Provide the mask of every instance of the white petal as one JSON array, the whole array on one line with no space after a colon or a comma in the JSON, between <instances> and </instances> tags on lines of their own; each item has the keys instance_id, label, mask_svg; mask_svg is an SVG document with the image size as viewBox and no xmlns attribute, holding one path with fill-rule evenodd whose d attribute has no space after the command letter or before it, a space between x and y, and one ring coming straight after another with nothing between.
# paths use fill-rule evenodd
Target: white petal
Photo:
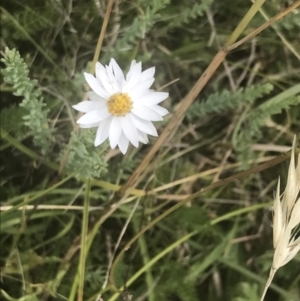
<instances>
[{"instance_id":1,"label":"white petal","mask_svg":"<svg viewBox=\"0 0 300 301\"><path fill-rule=\"evenodd\" d=\"M132 61L130 69L126 76L126 81L129 81L132 76L135 75L135 76L137 75L141 75L141 62L137 63L136 63L135 59L134 61Z\"/></svg>"},{"instance_id":2,"label":"white petal","mask_svg":"<svg viewBox=\"0 0 300 301\"><path fill-rule=\"evenodd\" d=\"M164 116L168 114L169 112L168 110L158 105L153 105L155 106L149 106L149 108L153 110L159 114L159 115Z\"/></svg>"},{"instance_id":3,"label":"white petal","mask_svg":"<svg viewBox=\"0 0 300 301\"><path fill-rule=\"evenodd\" d=\"M89 99L93 101L104 101L105 103L105 99L101 97L93 91L88 91L86 94L88 98Z\"/></svg>"},{"instance_id":4,"label":"white petal","mask_svg":"<svg viewBox=\"0 0 300 301\"><path fill-rule=\"evenodd\" d=\"M106 70L104 66L101 63L97 62L95 66L95 70L96 78L100 83L102 82L102 78L105 77L107 78Z\"/></svg>"},{"instance_id":5,"label":"white petal","mask_svg":"<svg viewBox=\"0 0 300 301\"><path fill-rule=\"evenodd\" d=\"M107 109L107 107L102 108L104 109L99 110L95 110L87 113L78 119L77 123L80 124L86 125L99 122L107 118L110 114Z\"/></svg>"},{"instance_id":6,"label":"white petal","mask_svg":"<svg viewBox=\"0 0 300 301\"><path fill-rule=\"evenodd\" d=\"M130 74L131 78L132 76L136 77L137 76L141 76L142 70L142 66L140 61L139 63L135 63L130 69Z\"/></svg>"},{"instance_id":7,"label":"white petal","mask_svg":"<svg viewBox=\"0 0 300 301\"><path fill-rule=\"evenodd\" d=\"M105 66L108 67L112 74L113 72L112 63L111 59L108 65Z\"/></svg>"},{"instance_id":8,"label":"white petal","mask_svg":"<svg viewBox=\"0 0 300 301\"><path fill-rule=\"evenodd\" d=\"M122 133L122 129L121 118L119 117L113 117L110 126L109 131L109 135L110 145L112 149L115 148L119 141L120 137Z\"/></svg>"},{"instance_id":9,"label":"white petal","mask_svg":"<svg viewBox=\"0 0 300 301\"><path fill-rule=\"evenodd\" d=\"M102 81L102 83L107 92L111 95L114 94L119 91L118 84L117 84L115 79L114 78L114 82L108 81L108 79L107 78L103 78Z\"/></svg>"},{"instance_id":10,"label":"white petal","mask_svg":"<svg viewBox=\"0 0 300 301\"><path fill-rule=\"evenodd\" d=\"M128 92L134 87L138 84L141 78L141 63L136 63L131 69L127 75L126 82L123 87L122 93L123 92Z\"/></svg>"},{"instance_id":11,"label":"white petal","mask_svg":"<svg viewBox=\"0 0 300 301\"><path fill-rule=\"evenodd\" d=\"M137 133L138 131L138 137L139 141L145 144L147 144L149 141L147 136L148 135L143 132L138 130Z\"/></svg>"},{"instance_id":12,"label":"white petal","mask_svg":"<svg viewBox=\"0 0 300 301\"><path fill-rule=\"evenodd\" d=\"M96 66L96 77L99 82L101 82L102 85L109 95L116 93L113 87L110 82L110 80L108 77L107 72L104 66L103 66L99 63L97 63Z\"/></svg>"},{"instance_id":13,"label":"white petal","mask_svg":"<svg viewBox=\"0 0 300 301\"><path fill-rule=\"evenodd\" d=\"M86 113L87 113L94 110L98 110L104 108L106 105L106 103L101 101L83 101L77 104L78 105L73 105L73 108L81 112Z\"/></svg>"},{"instance_id":14,"label":"white petal","mask_svg":"<svg viewBox=\"0 0 300 301\"><path fill-rule=\"evenodd\" d=\"M153 78L155 73L155 67L151 67L153 68L150 68L142 72L140 79L140 83L141 82L150 78Z\"/></svg>"},{"instance_id":15,"label":"white petal","mask_svg":"<svg viewBox=\"0 0 300 301\"><path fill-rule=\"evenodd\" d=\"M138 105L135 103L132 110L130 111L139 117L146 120L159 121L163 120L163 119L160 114L153 110L148 107L142 105Z\"/></svg>"},{"instance_id":16,"label":"white petal","mask_svg":"<svg viewBox=\"0 0 300 301\"><path fill-rule=\"evenodd\" d=\"M101 144L108 138L110 125L113 118L112 115L101 122L97 130L96 137L94 143L95 147L96 147Z\"/></svg>"},{"instance_id":17,"label":"white petal","mask_svg":"<svg viewBox=\"0 0 300 301\"><path fill-rule=\"evenodd\" d=\"M169 95L169 93L161 92L157 92L151 91L136 99L134 99L134 101L140 104L146 105L148 106L155 105L166 99Z\"/></svg>"},{"instance_id":18,"label":"white petal","mask_svg":"<svg viewBox=\"0 0 300 301\"><path fill-rule=\"evenodd\" d=\"M118 144L120 151L124 154L126 153L129 145L129 141L126 137L124 133L122 133L120 138Z\"/></svg>"},{"instance_id":19,"label":"white petal","mask_svg":"<svg viewBox=\"0 0 300 301\"><path fill-rule=\"evenodd\" d=\"M154 126L151 121L146 120L142 119L131 113L130 113L126 116L129 116L133 122L137 129L147 134L154 136L158 136L156 128Z\"/></svg>"},{"instance_id":20,"label":"white petal","mask_svg":"<svg viewBox=\"0 0 300 301\"><path fill-rule=\"evenodd\" d=\"M121 117L122 128L125 135L132 144L136 147L138 147L138 141L139 143L138 137L137 130L134 124L131 119L127 116L123 117Z\"/></svg>"},{"instance_id":21,"label":"white petal","mask_svg":"<svg viewBox=\"0 0 300 301\"><path fill-rule=\"evenodd\" d=\"M98 123L83 124L79 124L79 127L82 128L89 128L98 127L99 126L101 122L96 122Z\"/></svg>"},{"instance_id":22,"label":"white petal","mask_svg":"<svg viewBox=\"0 0 300 301\"><path fill-rule=\"evenodd\" d=\"M125 81L126 80L127 82L130 78L132 74L132 68L136 65L136 61L134 59L131 63L131 65L127 74L126 75Z\"/></svg>"},{"instance_id":23,"label":"white petal","mask_svg":"<svg viewBox=\"0 0 300 301\"><path fill-rule=\"evenodd\" d=\"M136 61L137 60L133 60L131 63L130 70L136 63L137 65Z\"/></svg>"},{"instance_id":24,"label":"white petal","mask_svg":"<svg viewBox=\"0 0 300 301\"><path fill-rule=\"evenodd\" d=\"M123 72L115 60L115 59L112 58L110 62L110 63L112 66L113 71L115 76L118 81L119 84L124 84L122 83L126 80L125 79Z\"/></svg>"},{"instance_id":25,"label":"white petal","mask_svg":"<svg viewBox=\"0 0 300 301\"><path fill-rule=\"evenodd\" d=\"M106 99L109 98L109 95L105 90L98 82L96 78L92 75L88 73L84 73L85 78L87 82L93 91L99 95L101 97Z\"/></svg>"},{"instance_id":26,"label":"white petal","mask_svg":"<svg viewBox=\"0 0 300 301\"><path fill-rule=\"evenodd\" d=\"M149 92L148 91L150 87L153 83L154 82L154 78L152 78L147 80L146 80L142 82L137 85L130 91L128 91L132 99L133 99L137 98L141 96L147 92Z\"/></svg>"},{"instance_id":27,"label":"white petal","mask_svg":"<svg viewBox=\"0 0 300 301\"><path fill-rule=\"evenodd\" d=\"M123 84L122 92L124 93L128 92L132 89L139 84L140 74L136 74L131 76L130 80L126 81L124 85Z\"/></svg>"},{"instance_id":28,"label":"white petal","mask_svg":"<svg viewBox=\"0 0 300 301\"><path fill-rule=\"evenodd\" d=\"M106 71L108 76L109 84L112 88L115 94L116 93L123 91L120 89L123 87L120 87L116 77L114 75L112 71L107 65L106 67Z\"/></svg>"}]
</instances>

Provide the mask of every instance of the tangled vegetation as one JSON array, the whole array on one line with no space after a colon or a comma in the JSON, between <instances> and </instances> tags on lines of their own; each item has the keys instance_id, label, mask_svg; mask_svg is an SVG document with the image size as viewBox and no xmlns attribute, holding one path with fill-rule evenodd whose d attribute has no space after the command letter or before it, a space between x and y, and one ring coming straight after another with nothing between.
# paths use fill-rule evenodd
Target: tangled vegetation
<instances>
[{"instance_id":1,"label":"tangled vegetation","mask_svg":"<svg viewBox=\"0 0 300 301\"><path fill-rule=\"evenodd\" d=\"M1 185L0 292L2 300L79 300L191 301L206 300L258 301L262 294L273 258L272 233L272 208L279 175L283 188L286 182L293 137L300 132L300 1L257 0L253 6L251 1L192 0L66 1L13 0L1 3L2 34L1 43ZM169 97L163 104L171 113L155 125L163 140L152 136L149 144L130 148L124 157L117 149L111 150L107 142L94 148L95 129L79 130L76 121L80 115L71 106L81 101L88 89L82 72L93 72L95 58L105 65L114 57L126 72L132 60L141 61L144 69L156 66L154 89L169 92ZM297 257L278 271L264 301L300 301L299 261ZM268 25L256 34L250 35L268 21Z\"/></svg>"}]
</instances>

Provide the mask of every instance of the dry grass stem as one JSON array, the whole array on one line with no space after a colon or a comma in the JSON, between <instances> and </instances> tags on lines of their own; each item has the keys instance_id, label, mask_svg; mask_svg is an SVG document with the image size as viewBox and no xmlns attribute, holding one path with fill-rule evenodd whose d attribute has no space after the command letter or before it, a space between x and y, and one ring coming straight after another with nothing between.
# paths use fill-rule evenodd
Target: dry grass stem
<instances>
[{"instance_id":1,"label":"dry grass stem","mask_svg":"<svg viewBox=\"0 0 300 301\"><path fill-rule=\"evenodd\" d=\"M121 188L118 193L112 201L112 202L116 201L119 197L123 196L128 189L135 187L136 181L152 159L161 146L171 138L180 125L187 110L211 78L220 65L224 60L228 53L230 51L238 47L244 43L250 40L275 22L281 19L299 6L300 6L300 0L294 3L284 10L279 13L261 26L239 41L220 50L216 55L202 75L188 94L182 101L180 105L167 125L151 149L145 156L140 164L126 182Z\"/></svg>"}]
</instances>

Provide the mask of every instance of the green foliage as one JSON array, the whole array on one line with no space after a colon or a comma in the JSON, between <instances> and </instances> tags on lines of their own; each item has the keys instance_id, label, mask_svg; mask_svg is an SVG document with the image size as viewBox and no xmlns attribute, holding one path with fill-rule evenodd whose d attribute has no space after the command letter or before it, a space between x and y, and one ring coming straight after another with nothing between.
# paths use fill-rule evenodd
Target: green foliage
<instances>
[{"instance_id":1,"label":"green foliage","mask_svg":"<svg viewBox=\"0 0 300 301\"><path fill-rule=\"evenodd\" d=\"M197 206L192 207L194 208L185 207L171 215L170 220L171 225L176 225L177 229L177 230L184 229L188 231L192 231L199 228L200 227L204 224L207 219L206 213L205 209L202 208ZM172 229L175 230L175 228Z\"/></svg>"},{"instance_id":2,"label":"green foliage","mask_svg":"<svg viewBox=\"0 0 300 301\"><path fill-rule=\"evenodd\" d=\"M15 274L21 274L22 272L26 272L41 265L49 263L56 263L61 261L60 258L56 257L42 257L38 255L38 254L31 250L29 250L25 252L20 252L14 249L13 249L11 253L8 257L6 262L6 266L4 267L2 271L4 274L8 274L12 275ZM23 263L22 268L21 270L19 265L18 267L15 262L18 262L18 258Z\"/></svg>"},{"instance_id":3,"label":"green foliage","mask_svg":"<svg viewBox=\"0 0 300 301\"><path fill-rule=\"evenodd\" d=\"M12 105L9 107L3 108L0 113L1 127L2 128L8 133L10 133L18 138L23 138L26 132L24 128L24 124L22 119L23 117L26 113L25 109L22 107L17 107L16 105Z\"/></svg>"},{"instance_id":4,"label":"green foliage","mask_svg":"<svg viewBox=\"0 0 300 301\"><path fill-rule=\"evenodd\" d=\"M25 3L21 1L16 1L16 12L13 16L14 20L14 24L12 24L6 14L2 14L3 20L2 18L3 23L4 35L8 34L17 39L21 40L25 39L24 35L17 30L16 31L16 23L24 29L29 35L33 35L47 28L53 28L56 24L57 20L59 17L59 12L57 8L56 8L48 2L40 3L35 3L31 0ZM45 10L47 10L47 14L40 13ZM32 5L36 7L30 6L30 1Z\"/></svg>"},{"instance_id":5,"label":"green foliage","mask_svg":"<svg viewBox=\"0 0 300 301\"><path fill-rule=\"evenodd\" d=\"M290 89L264 102L259 106L251 110L251 108L258 99L270 93L273 89L273 85L266 83L245 88L241 88L236 91L225 90L220 93L211 94L205 101L194 103L187 112L187 118L191 121L213 113L222 113L236 108L241 105L246 106L235 128L232 139L234 147L238 154L239 161L243 163L244 168L248 166L247 161L254 158L254 154L250 146L254 141L258 142L262 135L262 131L266 124L266 121L274 115L279 114L284 109L288 109L292 106L300 104L300 96L293 95L299 93L299 84Z\"/></svg>"},{"instance_id":6,"label":"green foliage","mask_svg":"<svg viewBox=\"0 0 300 301\"><path fill-rule=\"evenodd\" d=\"M10 50L6 47L4 58L0 60L5 64L6 68L2 70L5 82L13 86L15 96L21 96L23 100L20 105L27 113L23 116L24 124L30 129L30 133L33 137L34 144L40 147L43 154L45 154L49 149L52 137L53 130L49 127L47 117L49 110L44 108L45 104L41 95L41 91L36 87L38 81L34 80L30 80L28 76L29 72L27 65L25 64L20 56L19 52L14 49ZM4 128L8 126L4 124Z\"/></svg>"},{"instance_id":7,"label":"green foliage","mask_svg":"<svg viewBox=\"0 0 300 301\"><path fill-rule=\"evenodd\" d=\"M192 20L197 18L198 16L202 16L213 1L214 0L201 0L203 1L196 2L192 4L192 2L190 7L185 4L187 4L186 2L182 2L180 6L177 7L175 15L173 11L172 17L170 21L167 26L169 29L177 27L184 26Z\"/></svg>"},{"instance_id":8,"label":"green foliage","mask_svg":"<svg viewBox=\"0 0 300 301\"><path fill-rule=\"evenodd\" d=\"M128 25L128 27L124 31L123 36L116 41L115 48L121 50L127 50L131 49L135 46L139 39L143 39L148 32L149 32L156 22L160 21L160 16L159 11L163 9L169 2L171 0L156 0L152 1L150 7L148 1L140 1L140 7L138 7L138 11L142 11L143 12L137 16L139 17L134 18L132 23Z\"/></svg>"},{"instance_id":9,"label":"green foliage","mask_svg":"<svg viewBox=\"0 0 300 301\"><path fill-rule=\"evenodd\" d=\"M187 113L188 120L192 120L199 117L205 116L212 113L221 113L226 111L230 109L234 109L240 105L246 103L251 104L257 99L261 97L266 94L268 94L273 90L273 86L268 83L265 84L252 86L245 88L241 88L236 91L225 90L220 93L216 93L209 96L205 101L199 102L195 102L190 108Z\"/></svg>"},{"instance_id":10,"label":"green foliage","mask_svg":"<svg viewBox=\"0 0 300 301\"><path fill-rule=\"evenodd\" d=\"M85 280L87 284L87 288L88 286L90 288L92 292L99 289L99 283L103 283L105 279L105 276L106 272L104 267L97 265L96 267L90 266L89 267L86 272L86 276Z\"/></svg>"},{"instance_id":11,"label":"green foliage","mask_svg":"<svg viewBox=\"0 0 300 301\"><path fill-rule=\"evenodd\" d=\"M103 156L103 152L106 148L102 146L98 148L94 148L94 143L95 131L86 129L81 131L80 135L76 135L75 133L71 133L70 147L70 151L67 158L66 172L70 173L77 172L77 178L85 178L100 177L101 174L106 172L106 164ZM64 160L65 152L69 149L66 146L61 153L60 160Z\"/></svg>"},{"instance_id":12,"label":"green foliage","mask_svg":"<svg viewBox=\"0 0 300 301\"><path fill-rule=\"evenodd\" d=\"M250 136L259 135L261 134L261 127L266 124L265 123L266 120L274 115L281 113L281 111L285 109L289 109L291 106L295 106L300 104L300 96L291 96L287 98L282 98L283 94L283 93L269 100L261 105L253 111L252 112L249 117L251 120L250 128L249 132Z\"/></svg>"},{"instance_id":13,"label":"green foliage","mask_svg":"<svg viewBox=\"0 0 300 301\"><path fill-rule=\"evenodd\" d=\"M239 284L236 290L236 295L238 296L234 298L233 301L256 301L260 299L260 294L258 285L254 283L255 284L251 284L246 282L243 282Z\"/></svg>"},{"instance_id":14,"label":"green foliage","mask_svg":"<svg viewBox=\"0 0 300 301\"><path fill-rule=\"evenodd\" d=\"M238 152L239 159L244 165L242 166L246 167L248 160L253 158L254 154L250 146L253 141L257 141L261 138L263 134L263 130L266 125L266 121L270 119L275 115L281 113L282 110L287 110L292 108L292 106L300 105L300 95L294 95L300 93L300 86L299 84L287 90L264 102L252 111L243 114L238 125L235 129L233 137L233 144L235 148Z\"/></svg>"},{"instance_id":15,"label":"green foliage","mask_svg":"<svg viewBox=\"0 0 300 301\"><path fill-rule=\"evenodd\" d=\"M300 16L300 9L296 9L298 10L294 10L287 18L284 18L278 22L279 23L275 25L279 27L279 28L283 28L290 31L295 29L300 30L300 24L299 20Z\"/></svg>"},{"instance_id":16,"label":"green foliage","mask_svg":"<svg viewBox=\"0 0 300 301\"><path fill-rule=\"evenodd\" d=\"M41 288L37 290L37 292L30 294L23 296L25 297L18 298L14 298L8 294L3 290L0 290L5 299L11 301L38 301L38 295L42 293L42 289Z\"/></svg>"},{"instance_id":17,"label":"green foliage","mask_svg":"<svg viewBox=\"0 0 300 301\"><path fill-rule=\"evenodd\" d=\"M1 135L0 190L1 194L0 245L1 298L5 300L76 300L69 297L72 290L75 296L78 289L75 281L78 270L81 246L80 237L83 226L87 225L91 244L85 264L84 300L94 300L101 293L104 301L120 300L126 296L115 295L127 281L132 280L126 290L133 300L157 301L173 301L258 300L268 276L273 254L272 243L271 212L257 209L256 205L273 201L274 179L286 177L287 164L245 177L211 190L184 205L149 228L121 257L104 292L102 291L108 264L119 237L123 233L116 256L140 230L180 201L206 186L237 172L237 167L249 159L265 159L267 152L251 152L251 146L257 143L267 145L275 155L279 146L290 146L292 134L300 132L299 81L299 8L274 25L285 38L284 42L271 27L227 54L227 70L220 66L192 106L179 128L170 132L170 139L160 147L155 158L142 168L147 177L137 179L127 196L112 203L108 202L120 186L129 179L158 138L152 136L150 143L137 149L130 147L126 156L109 149L108 143L94 148L95 129L73 130L76 112L70 106L81 101L85 88L84 71L89 72L108 1L66 1L14 0L1 3L3 17L1 52L6 68L2 74L7 83L2 83L1 126L13 139L7 140ZM98 61L105 64L114 56L125 71L133 59L143 62L143 69L155 66L155 82L152 89L170 92L170 97L161 104L172 113L156 125L159 136L184 97L192 88L251 5L243 0L234 0L229 4L220 0L137 0L114 2ZM294 289L295 301L299 296L298 257L295 262L279 270L264 301L290 300L289 293ZM263 8L270 18L293 1L270 0L265 2ZM89 218L83 223L86 178L92 178ZM240 37L252 32L266 20L258 13ZM38 78L39 86L28 78L28 70L17 51L4 52L5 46L18 49L29 66L31 78ZM229 81L235 83L236 91L230 91ZM50 130L50 118L54 121L55 131ZM42 148L44 156L40 156L35 145ZM141 196L140 202L133 213L134 203ZM24 100L21 106L14 103ZM215 226L216 218L222 221ZM60 166L64 168L62 173L58 172ZM13 97L11 90L20 98ZM287 41L294 51L287 47Z\"/></svg>"},{"instance_id":18,"label":"green foliage","mask_svg":"<svg viewBox=\"0 0 300 301\"><path fill-rule=\"evenodd\" d=\"M182 281L182 276L186 274L186 268L182 264L174 262L167 264L166 262L165 265L166 267L163 272L163 276L157 288L157 300L168 300L174 298L181 298L178 300L187 301L195 301L199 300L196 289L195 285L195 281L193 282L188 282Z\"/></svg>"}]
</instances>

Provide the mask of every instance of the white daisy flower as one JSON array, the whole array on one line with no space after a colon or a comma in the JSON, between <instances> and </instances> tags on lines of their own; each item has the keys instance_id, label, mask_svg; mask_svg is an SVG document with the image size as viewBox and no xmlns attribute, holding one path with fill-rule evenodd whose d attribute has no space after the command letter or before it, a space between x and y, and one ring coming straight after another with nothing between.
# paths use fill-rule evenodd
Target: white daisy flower
<instances>
[{"instance_id":1,"label":"white daisy flower","mask_svg":"<svg viewBox=\"0 0 300 301\"><path fill-rule=\"evenodd\" d=\"M85 78L92 90L87 93L89 99L81 102L73 106L76 110L85 113L77 122L81 128L87 128L98 127L94 144L97 146L101 144L108 138L109 138L111 148L118 146L122 153L125 154L128 148L129 142L137 148L140 142L147 144L148 140L147 135L158 136L156 129L151 121L158 121L163 120L162 116L168 115L168 110L158 105L159 103L167 98L169 94L164 92L159 92L149 89L154 81L155 66L142 72L141 62L137 63L133 61L129 71L125 77L117 62L112 58L108 66L104 67L101 63L96 63L95 78L92 74L84 73Z\"/></svg>"}]
</instances>

